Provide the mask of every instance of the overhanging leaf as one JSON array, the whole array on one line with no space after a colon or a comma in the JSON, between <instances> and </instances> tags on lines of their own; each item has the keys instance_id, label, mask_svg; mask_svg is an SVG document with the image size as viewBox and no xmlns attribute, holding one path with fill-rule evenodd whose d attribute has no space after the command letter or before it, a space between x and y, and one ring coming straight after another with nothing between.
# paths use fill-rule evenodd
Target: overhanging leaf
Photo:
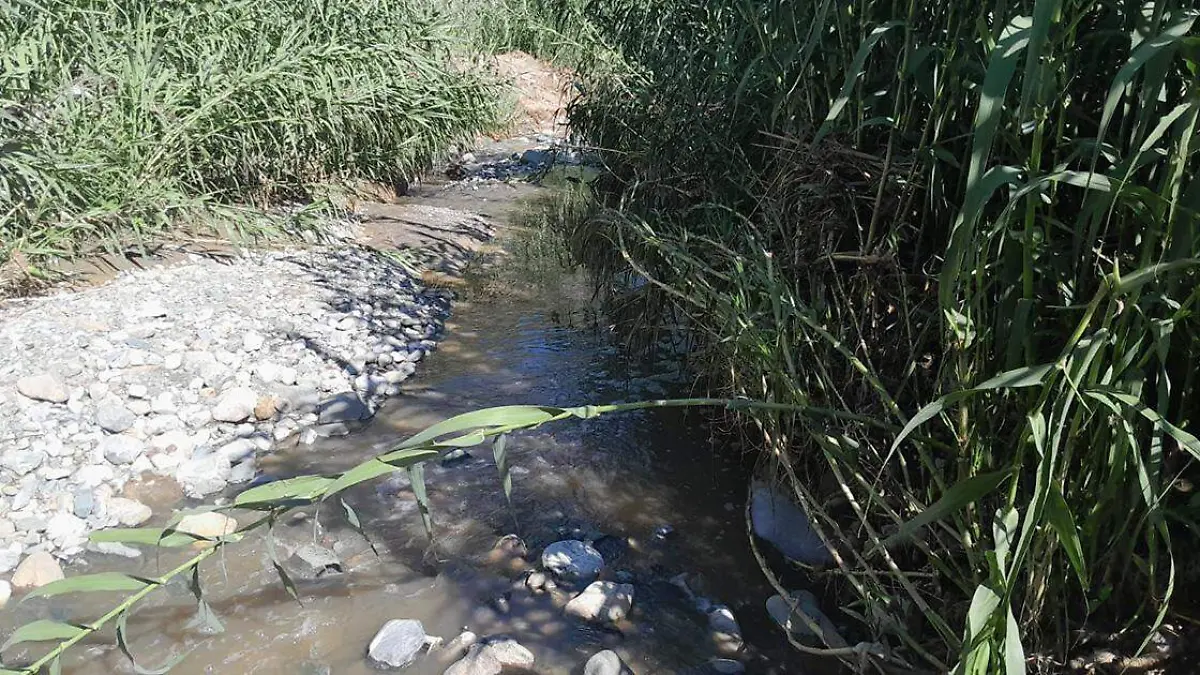
<instances>
[{"instance_id":1,"label":"overhanging leaf","mask_svg":"<svg viewBox=\"0 0 1200 675\"><path fill-rule=\"evenodd\" d=\"M84 628L66 623L48 620L37 620L17 628L0 647L0 653L11 647L20 644L34 642L61 641L72 639L86 632Z\"/></svg>"},{"instance_id":2,"label":"overhanging leaf","mask_svg":"<svg viewBox=\"0 0 1200 675\"><path fill-rule=\"evenodd\" d=\"M367 534L362 526L360 519L356 511L343 499L339 500L346 514L348 522L351 526L368 544L373 552L378 556L378 551L370 537Z\"/></svg>"},{"instance_id":3,"label":"overhanging leaf","mask_svg":"<svg viewBox=\"0 0 1200 675\"><path fill-rule=\"evenodd\" d=\"M429 539L433 540L433 525L424 475L424 464L415 464L407 468L409 474L411 487L417 503L423 526Z\"/></svg>"},{"instance_id":4,"label":"overhanging leaf","mask_svg":"<svg viewBox=\"0 0 1200 675\"><path fill-rule=\"evenodd\" d=\"M507 449L507 433L497 437L493 443L493 453L506 498L511 509L512 480L508 462Z\"/></svg>"},{"instance_id":5,"label":"overhanging leaf","mask_svg":"<svg viewBox=\"0 0 1200 675\"><path fill-rule=\"evenodd\" d=\"M37 597L51 597L70 593L83 592L128 592L140 590L155 582L121 573L111 572L105 572L62 579L34 589L28 593L22 601Z\"/></svg>"},{"instance_id":6,"label":"overhanging leaf","mask_svg":"<svg viewBox=\"0 0 1200 675\"><path fill-rule=\"evenodd\" d=\"M89 535L90 541L97 543L114 543L137 544L170 548L185 547L204 539L186 533L174 532L164 535L164 530L159 528L138 528L134 529L120 528L114 528L94 532Z\"/></svg>"},{"instance_id":7,"label":"overhanging leaf","mask_svg":"<svg viewBox=\"0 0 1200 675\"><path fill-rule=\"evenodd\" d=\"M449 434L482 428L502 426L525 427L543 423L563 414L563 410L558 408L526 405L513 405L488 408L462 414L435 424L407 439L395 448L400 449L412 448Z\"/></svg>"},{"instance_id":8,"label":"overhanging leaf","mask_svg":"<svg viewBox=\"0 0 1200 675\"><path fill-rule=\"evenodd\" d=\"M234 506L245 507L259 504L268 505L274 505L284 502L310 502L321 496L335 480L322 476L302 476L273 482L248 489L235 497Z\"/></svg>"}]
</instances>

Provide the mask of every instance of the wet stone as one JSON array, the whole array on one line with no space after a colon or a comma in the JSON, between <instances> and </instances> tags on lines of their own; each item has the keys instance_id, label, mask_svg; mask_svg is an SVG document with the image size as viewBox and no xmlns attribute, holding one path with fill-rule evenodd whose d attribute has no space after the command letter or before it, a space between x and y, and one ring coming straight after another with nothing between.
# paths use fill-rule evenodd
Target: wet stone
<instances>
[{"instance_id":1,"label":"wet stone","mask_svg":"<svg viewBox=\"0 0 1200 675\"><path fill-rule=\"evenodd\" d=\"M378 666L398 669L406 667L415 661L426 644L427 635L421 622L416 620L401 619L388 621L377 633L371 641L368 648L368 655L371 661Z\"/></svg>"}]
</instances>

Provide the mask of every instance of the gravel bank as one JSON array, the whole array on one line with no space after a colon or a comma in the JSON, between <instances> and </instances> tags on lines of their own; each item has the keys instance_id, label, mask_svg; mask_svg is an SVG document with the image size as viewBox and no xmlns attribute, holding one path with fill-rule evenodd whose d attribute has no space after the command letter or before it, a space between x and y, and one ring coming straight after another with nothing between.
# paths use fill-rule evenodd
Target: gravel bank
<instances>
[{"instance_id":1,"label":"gravel bank","mask_svg":"<svg viewBox=\"0 0 1200 675\"><path fill-rule=\"evenodd\" d=\"M297 434L302 444L320 436L343 435L371 416L382 399L394 394L437 342L450 305L446 292L426 287L397 261L364 248L346 246L302 251L249 252L224 261L195 257L179 264L124 274L105 286L14 303L0 311L0 575L10 571L25 554L44 549L64 558L83 551L89 531L115 525L134 526L152 515L144 505L119 497L126 482L147 474L172 477L189 497L200 498L256 478L256 458Z\"/></svg>"}]
</instances>

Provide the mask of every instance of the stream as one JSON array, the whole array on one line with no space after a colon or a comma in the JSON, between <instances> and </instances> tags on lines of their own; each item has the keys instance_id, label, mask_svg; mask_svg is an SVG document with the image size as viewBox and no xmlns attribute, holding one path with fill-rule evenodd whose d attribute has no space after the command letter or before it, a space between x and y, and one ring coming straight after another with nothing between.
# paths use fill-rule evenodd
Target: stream
<instances>
[{"instance_id":1,"label":"stream","mask_svg":"<svg viewBox=\"0 0 1200 675\"><path fill-rule=\"evenodd\" d=\"M176 654L189 652L172 673L355 675L377 672L366 657L366 646L386 620L419 618L428 633L450 640L466 626L481 636L510 635L535 654L537 673L575 673L597 650L612 649L639 675L685 672L719 656L706 619L670 579L686 573L706 597L733 608L747 643L740 658L749 673L800 673L802 666L762 607L771 592L747 546L744 519L746 468L741 456L713 441L701 415L678 410L654 410L558 424L511 436L512 502L506 498L489 446L473 447L465 457L427 465L426 476L435 535L432 547L403 474L359 486L345 494L379 553L351 528L338 503L298 510L275 528L279 542L315 542L336 552L342 570L315 575L293 569L300 603L290 597L269 564L265 541L257 534L206 563L202 577L207 599L225 627L219 635L188 625L197 608L187 584L174 584L150 597L129 620L130 647L147 668ZM612 335L582 275L527 253L538 248L538 233L503 227L498 241L488 244L458 290L444 339L398 396L383 407L364 431L279 451L259 464L270 478L343 471L436 421L480 407L525 403L565 406L658 398L689 392L678 359L645 360L628 356ZM631 615L614 627L597 627L563 615L563 592L534 594L521 582L548 543L573 538L593 539L607 560L603 578L632 579L636 590ZM501 217L536 188L492 184L479 187L424 186L413 199L434 205L473 210ZM23 603L0 623L40 616L77 620L102 613L118 596L96 594ZM64 659L64 671L75 675L133 672L108 630ZM120 570L151 576L171 568L183 553L149 551L138 561L91 554L70 566L68 574ZM440 674L449 663L434 650L403 671L415 675Z\"/></svg>"}]
</instances>

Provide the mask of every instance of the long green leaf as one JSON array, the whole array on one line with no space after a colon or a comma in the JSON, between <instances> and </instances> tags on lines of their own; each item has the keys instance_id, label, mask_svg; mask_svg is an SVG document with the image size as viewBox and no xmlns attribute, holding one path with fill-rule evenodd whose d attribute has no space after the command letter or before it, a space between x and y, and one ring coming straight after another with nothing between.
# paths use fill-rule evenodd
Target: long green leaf
<instances>
[{"instance_id":1,"label":"long green leaf","mask_svg":"<svg viewBox=\"0 0 1200 675\"><path fill-rule=\"evenodd\" d=\"M453 433L491 427L510 426L531 426L548 421L563 413L562 409L549 407L525 405L514 405L488 408L461 414L433 425L399 444L396 449L412 448Z\"/></svg>"},{"instance_id":2,"label":"long green leaf","mask_svg":"<svg viewBox=\"0 0 1200 675\"><path fill-rule=\"evenodd\" d=\"M234 506L247 507L255 505L276 505L282 502L310 502L321 496L333 483L335 479L319 476L301 476L282 480L251 488L237 495L234 500Z\"/></svg>"},{"instance_id":3,"label":"long green leaf","mask_svg":"<svg viewBox=\"0 0 1200 675\"><path fill-rule=\"evenodd\" d=\"M204 539L187 533L173 532L164 535L164 529L158 528L113 528L94 532L89 535L89 540L96 543L113 543L138 544L170 548L176 548L189 546Z\"/></svg>"},{"instance_id":4,"label":"long green leaf","mask_svg":"<svg viewBox=\"0 0 1200 675\"><path fill-rule=\"evenodd\" d=\"M56 621L46 620L37 620L17 628L0 647L0 653L13 646L20 644L34 642L60 641L72 639L84 633L85 629L81 627Z\"/></svg>"},{"instance_id":5,"label":"long green leaf","mask_svg":"<svg viewBox=\"0 0 1200 675\"><path fill-rule=\"evenodd\" d=\"M1059 486L1053 484L1050 489L1050 496L1046 506L1046 514L1048 520L1055 531L1059 541L1081 585L1082 589L1086 591L1089 587L1086 567L1081 542L1075 520Z\"/></svg>"},{"instance_id":6,"label":"long green leaf","mask_svg":"<svg viewBox=\"0 0 1200 675\"><path fill-rule=\"evenodd\" d=\"M110 572L105 572L62 579L31 590L22 601L37 597L52 597L69 593L86 592L104 592L137 591L142 589L153 582L122 573Z\"/></svg>"},{"instance_id":7,"label":"long green leaf","mask_svg":"<svg viewBox=\"0 0 1200 675\"><path fill-rule=\"evenodd\" d=\"M851 66L846 72L842 87L838 95L832 102L825 118L812 140L811 146L816 147L832 129L832 125L840 116L847 103L854 88L863 72L866 61L873 49L886 34L894 28L904 25L904 21L894 20L874 27L860 45Z\"/></svg>"},{"instance_id":8,"label":"long green leaf","mask_svg":"<svg viewBox=\"0 0 1200 675\"><path fill-rule=\"evenodd\" d=\"M935 502L921 511L917 516L902 524L898 531L883 542L883 547L889 547L897 542L910 538L922 528L947 516L973 503L977 502L990 493L1010 476L1009 471L997 471L970 477L953 485Z\"/></svg>"}]
</instances>

